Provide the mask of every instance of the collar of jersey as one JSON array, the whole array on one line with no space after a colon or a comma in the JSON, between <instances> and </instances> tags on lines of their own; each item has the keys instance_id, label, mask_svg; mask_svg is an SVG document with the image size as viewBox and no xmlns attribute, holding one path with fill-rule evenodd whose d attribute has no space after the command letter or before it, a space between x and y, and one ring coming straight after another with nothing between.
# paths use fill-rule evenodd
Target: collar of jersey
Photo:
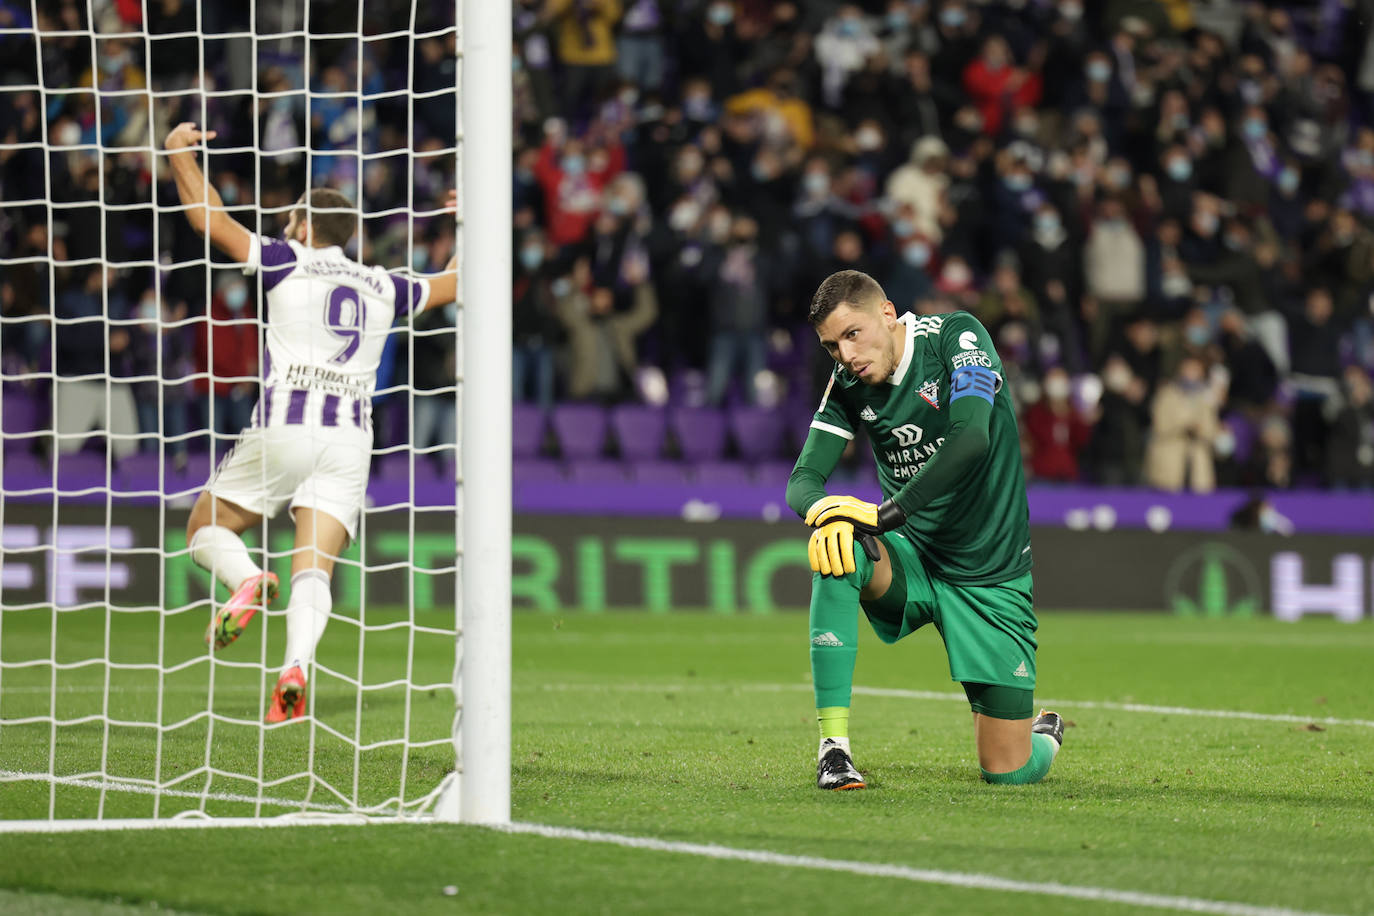
<instances>
[{"instance_id":1,"label":"collar of jersey","mask_svg":"<svg viewBox=\"0 0 1374 916\"><path fill-rule=\"evenodd\" d=\"M902 357L889 380L890 385L897 386L901 384L909 368L914 353L914 339L915 315L907 311L896 320L906 326L906 339Z\"/></svg>"}]
</instances>

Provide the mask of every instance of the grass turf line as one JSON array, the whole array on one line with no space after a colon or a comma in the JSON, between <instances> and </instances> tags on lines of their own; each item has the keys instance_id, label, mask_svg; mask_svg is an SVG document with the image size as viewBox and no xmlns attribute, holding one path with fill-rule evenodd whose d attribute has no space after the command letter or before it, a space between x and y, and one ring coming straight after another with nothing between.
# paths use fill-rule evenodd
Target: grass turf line
<instances>
[{"instance_id":1,"label":"grass turf line","mask_svg":"<svg viewBox=\"0 0 1374 916\"><path fill-rule=\"evenodd\" d=\"M808 693L747 690L751 684L806 682L805 618L798 616L519 615L515 621L514 816L519 820L742 848L1347 913L1374 911L1366 876L1374 870L1374 776L1367 730L1334 726L1315 732L1293 723L1201 719L1112 710L1060 709L1075 725L1047 782L1027 790L992 788L977 782L967 710L948 701L856 696L852 731L857 760L873 786L868 792L825 796L814 790L814 728ZM370 899L413 901L417 912L454 912L441 887L456 884L462 912L723 911L808 912L837 887L861 895L869 911L990 912L1131 912L1135 908L812 873L440 826L418 829L401 845L415 861L404 869L387 858L393 828L155 833L0 838L0 885L99 898L115 895L205 912L356 910ZM1313 620L1294 627L1267 620L1201 621L1149 616L1048 614L1042 619L1039 693L1062 697L1346 718L1374 718L1374 701L1362 690L1374 629ZM951 684L936 634L923 632L891 648L865 635L856 679L865 686L950 691ZM194 863L231 843L236 853L224 883L236 888L233 901L204 881ZM304 898L287 879L253 877L276 867L283 844L300 853L302 873L318 875ZM0 812L29 805L0 784ZM8 768L13 745L0 733L0 769ZM656 692L615 688L644 682L669 685ZM12 660L13 630L7 617L3 658Z\"/></svg>"}]
</instances>

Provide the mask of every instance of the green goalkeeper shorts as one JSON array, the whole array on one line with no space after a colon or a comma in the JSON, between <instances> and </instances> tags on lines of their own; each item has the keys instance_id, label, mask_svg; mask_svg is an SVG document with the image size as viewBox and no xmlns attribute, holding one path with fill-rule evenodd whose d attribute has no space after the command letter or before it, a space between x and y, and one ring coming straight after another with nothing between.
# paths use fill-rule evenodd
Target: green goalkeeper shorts
<instances>
[{"instance_id":1,"label":"green goalkeeper shorts","mask_svg":"<svg viewBox=\"0 0 1374 916\"><path fill-rule=\"evenodd\" d=\"M949 583L930 575L911 541L897 531L882 535L893 570L893 584L882 598L861 603L877 636L890 644L932 622L945 643L952 680L1034 690L1037 621L1033 609L1032 575L1028 573L995 585L962 585Z\"/></svg>"}]
</instances>

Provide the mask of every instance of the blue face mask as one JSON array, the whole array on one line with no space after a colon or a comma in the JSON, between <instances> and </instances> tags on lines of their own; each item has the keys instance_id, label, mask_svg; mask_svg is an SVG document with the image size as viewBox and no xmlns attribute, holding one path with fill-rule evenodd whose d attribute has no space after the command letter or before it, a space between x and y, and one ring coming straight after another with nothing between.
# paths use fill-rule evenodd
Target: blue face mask
<instances>
[{"instance_id":1,"label":"blue face mask","mask_svg":"<svg viewBox=\"0 0 1374 916\"><path fill-rule=\"evenodd\" d=\"M1095 61L1088 64L1086 68L1086 74L1091 81L1096 82L1106 82L1110 77L1111 73L1111 69L1109 64L1099 61Z\"/></svg>"},{"instance_id":2,"label":"blue face mask","mask_svg":"<svg viewBox=\"0 0 1374 916\"><path fill-rule=\"evenodd\" d=\"M723 26L728 24L734 19L734 12L733 8L727 5L717 5L709 8L707 14L709 21L718 26Z\"/></svg>"},{"instance_id":3,"label":"blue face mask","mask_svg":"<svg viewBox=\"0 0 1374 916\"><path fill-rule=\"evenodd\" d=\"M563 157L561 161L562 170L566 173L572 175L581 175L585 170L585 158L578 154L571 154Z\"/></svg>"},{"instance_id":4,"label":"blue face mask","mask_svg":"<svg viewBox=\"0 0 1374 916\"><path fill-rule=\"evenodd\" d=\"M519 255L520 261L523 267L527 270L532 271L538 268L541 264L543 260L543 248L530 246L522 248Z\"/></svg>"},{"instance_id":5,"label":"blue face mask","mask_svg":"<svg viewBox=\"0 0 1374 916\"><path fill-rule=\"evenodd\" d=\"M901 31L907 29L909 25L909 19L906 13L899 10L889 12L886 17L887 27L893 31Z\"/></svg>"},{"instance_id":6,"label":"blue face mask","mask_svg":"<svg viewBox=\"0 0 1374 916\"><path fill-rule=\"evenodd\" d=\"M1036 215L1035 224L1038 231L1045 234L1051 234L1057 232L1061 227L1061 222L1057 215L1050 213Z\"/></svg>"},{"instance_id":7,"label":"blue face mask","mask_svg":"<svg viewBox=\"0 0 1374 916\"><path fill-rule=\"evenodd\" d=\"M823 173L817 172L806 173L804 180L804 186L806 191L811 194L819 196L825 193L829 190L830 181L828 176Z\"/></svg>"},{"instance_id":8,"label":"blue face mask","mask_svg":"<svg viewBox=\"0 0 1374 916\"><path fill-rule=\"evenodd\" d=\"M1186 328L1185 335L1188 343L1195 347L1204 347L1211 341L1211 332L1205 327L1197 325L1192 325Z\"/></svg>"},{"instance_id":9,"label":"blue face mask","mask_svg":"<svg viewBox=\"0 0 1374 916\"><path fill-rule=\"evenodd\" d=\"M839 34L845 37L853 37L858 35L861 30L861 24L857 20L850 18L846 18L841 20L838 26L838 30Z\"/></svg>"},{"instance_id":10,"label":"blue face mask","mask_svg":"<svg viewBox=\"0 0 1374 916\"><path fill-rule=\"evenodd\" d=\"M247 287L239 284L228 289L225 294L225 300L227 307L231 310L236 312L240 310L245 306L247 299Z\"/></svg>"},{"instance_id":11,"label":"blue face mask","mask_svg":"<svg viewBox=\"0 0 1374 916\"><path fill-rule=\"evenodd\" d=\"M1267 130L1267 123L1257 118L1248 118L1243 121L1242 130L1244 135L1248 140L1257 141L1262 139L1266 136Z\"/></svg>"},{"instance_id":12,"label":"blue face mask","mask_svg":"<svg viewBox=\"0 0 1374 916\"><path fill-rule=\"evenodd\" d=\"M1192 165L1191 161L1185 158L1174 158L1169 160L1166 166L1166 171L1173 180L1180 182L1185 182L1192 176Z\"/></svg>"},{"instance_id":13,"label":"blue face mask","mask_svg":"<svg viewBox=\"0 0 1374 916\"><path fill-rule=\"evenodd\" d=\"M1290 168L1286 168L1281 171L1277 179L1277 184L1281 192L1288 194L1294 194L1300 185L1300 177L1296 170Z\"/></svg>"},{"instance_id":14,"label":"blue face mask","mask_svg":"<svg viewBox=\"0 0 1374 916\"><path fill-rule=\"evenodd\" d=\"M950 28L957 28L963 25L966 20L966 15L965 11L959 8L948 8L941 12L940 17L941 23Z\"/></svg>"},{"instance_id":15,"label":"blue face mask","mask_svg":"<svg viewBox=\"0 0 1374 916\"><path fill-rule=\"evenodd\" d=\"M903 247L902 254L904 260L913 267L922 268L928 264L931 254L930 247L924 243L913 243Z\"/></svg>"},{"instance_id":16,"label":"blue face mask","mask_svg":"<svg viewBox=\"0 0 1374 916\"><path fill-rule=\"evenodd\" d=\"M915 228L914 223L906 219L898 219L893 222L892 227L893 234L898 238L905 238L915 233Z\"/></svg>"},{"instance_id":17,"label":"blue face mask","mask_svg":"<svg viewBox=\"0 0 1374 916\"><path fill-rule=\"evenodd\" d=\"M1004 182L1007 188L1012 191L1017 193L1021 193L1029 190L1033 183L1031 177L1023 173L1014 173L1004 177Z\"/></svg>"}]
</instances>

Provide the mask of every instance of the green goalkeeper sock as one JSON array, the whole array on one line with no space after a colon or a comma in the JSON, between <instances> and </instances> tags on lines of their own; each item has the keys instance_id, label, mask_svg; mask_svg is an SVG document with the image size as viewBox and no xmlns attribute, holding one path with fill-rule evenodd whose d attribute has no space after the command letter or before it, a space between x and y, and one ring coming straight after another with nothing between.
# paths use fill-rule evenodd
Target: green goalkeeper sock
<instances>
[{"instance_id":1,"label":"green goalkeeper sock","mask_svg":"<svg viewBox=\"0 0 1374 916\"><path fill-rule=\"evenodd\" d=\"M1032 733L1031 738L1032 748L1030 758L1021 768L1010 772L1000 773L991 773L980 768L984 781L990 783L1019 785L1037 783L1047 774L1060 746L1050 735L1040 733Z\"/></svg>"},{"instance_id":2,"label":"green goalkeeper sock","mask_svg":"<svg viewBox=\"0 0 1374 916\"><path fill-rule=\"evenodd\" d=\"M872 577L873 563L861 549L855 548L856 572L839 577L813 574L810 610L810 654L815 701L818 710L830 711L834 720L834 709L849 709L858 638L859 593ZM844 722L847 732L847 715Z\"/></svg>"}]
</instances>

